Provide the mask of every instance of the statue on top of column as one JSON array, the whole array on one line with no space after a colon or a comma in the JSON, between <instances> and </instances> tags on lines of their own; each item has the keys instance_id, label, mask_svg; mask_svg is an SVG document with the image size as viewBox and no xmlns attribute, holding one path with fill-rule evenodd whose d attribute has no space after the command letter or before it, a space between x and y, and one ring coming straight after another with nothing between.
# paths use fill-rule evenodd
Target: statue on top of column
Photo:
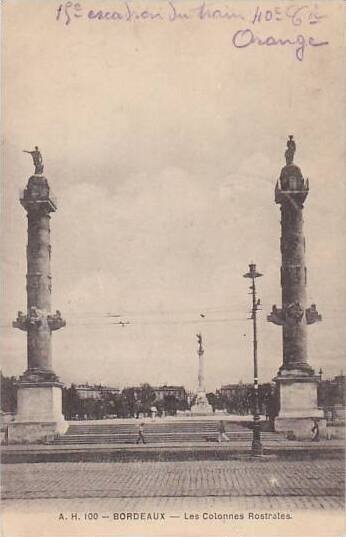
<instances>
[{"instance_id":1,"label":"statue on top of column","mask_svg":"<svg viewBox=\"0 0 346 537\"><path fill-rule=\"evenodd\" d=\"M294 156L296 149L296 145L294 140L293 139L293 135L289 135L289 139L287 142L287 148L285 152L286 165L291 165L293 162Z\"/></svg>"},{"instance_id":2,"label":"statue on top of column","mask_svg":"<svg viewBox=\"0 0 346 537\"><path fill-rule=\"evenodd\" d=\"M36 145L34 151L28 151L26 150L22 151L32 155L33 160L33 163L35 167L35 174L41 175L43 172L43 168L44 170L42 155L37 146Z\"/></svg>"},{"instance_id":3,"label":"statue on top of column","mask_svg":"<svg viewBox=\"0 0 346 537\"><path fill-rule=\"evenodd\" d=\"M201 333L200 333L196 334L196 335L199 347L198 348L198 352L199 354L204 352L202 344L202 337Z\"/></svg>"}]
</instances>

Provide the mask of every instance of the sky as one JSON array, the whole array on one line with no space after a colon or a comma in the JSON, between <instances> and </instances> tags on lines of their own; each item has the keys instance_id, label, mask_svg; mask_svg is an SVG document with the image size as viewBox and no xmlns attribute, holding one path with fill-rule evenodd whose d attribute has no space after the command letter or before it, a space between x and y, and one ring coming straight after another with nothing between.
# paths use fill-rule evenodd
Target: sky
<instances>
[{"instance_id":1,"label":"sky","mask_svg":"<svg viewBox=\"0 0 346 537\"><path fill-rule=\"evenodd\" d=\"M252 380L252 325L248 319L251 302L247 281L242 276L252 261L264 275L256 281L262 305L258 321L260 381L271 381L282 362L281 329L265 321L273 304L280 304L280 209L274 202L274 187L283 165L287 136L293 133L297 144L295 160L311 183L304 211L308 279L307 304L316 303L324 322L308 327L308 362L329 377L339 374L345 359L345 161L342 2L332 2L319 8L327 16L319 26L299 28L301 34L330 40L327 47L306 48L303 62L296 60L294 48L253 46L238 50L232 44L232 34L246 23L242 20L137 21L133 22L93 21L87 19L88 8L125 9L122 2L82 2L83 16L65 25L65 19L55 20L58 2L35 0L5 2L3 13L3 139L1 339L2 370L5 375L21 375L26 367L26 335L10 326L19 310L25 310L26 238L26 216L18 198L33 170L30 156L21 151L38 145L44 158L44 173L58 199L58 211L51 215L52 273L52 310L60 309L67 326L53 334L53 368L65 383L101 383L117 386L140 384L182 384L193 390L197 384L197 331L203 333L208 391L225 384ZM287 21L270 28L275 35L296 36L298 30ZM231 3L247 18L256 3ZM168 11L165 1L147 6ZM268 30L263 24L255 30L264 36ZM119 320L130 321L125 327L116 324ZM137 10L144 4L130 2Z\"/></svg>"}]
</instances>

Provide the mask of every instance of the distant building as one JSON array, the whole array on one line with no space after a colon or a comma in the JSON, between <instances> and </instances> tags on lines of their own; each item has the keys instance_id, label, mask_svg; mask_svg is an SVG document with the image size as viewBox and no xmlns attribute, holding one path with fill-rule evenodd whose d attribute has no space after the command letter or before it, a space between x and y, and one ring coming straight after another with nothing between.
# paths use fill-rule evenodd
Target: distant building
<instances>
[{"instance_id":1,"label":"distant building","mask_svg":"<svg viewBox=\"0 0 346 537\"><path fill-rule=\"evenodd\" d=\"M339 374L341 375L335 376L334 381L336 385L336 389L337 397L339 404L345 405L345 401L346 383L346 376L343 374Z\"/></svg>"},{"instance_id":2,"label":"distant building","mask_svg":"<svg viewBox=\"0 0 346 537\"><path fill-rule=\"evenodd\" d=\"M152 407L156 407L159 415L163 412L174 415L177 410L185 410L187 407L187 394L183 386L165 386L154 387L147 383L137 386L127 387L122 390L122 399L128 408L128 414L138 416L140 413L147 414L151 412Z\"/></svg>"},{"instance_id":3,"label":"distant building","mask_svg":"<svg viewBox=\"0 0 346 537\"><path fill-rule=\"evenodd\" d=\"M241 381L239 383L223 385L218 389L216 394L220 401L219 406L223 406L230 413L242 415L246 415L253 412L253 384L251 383L246 384ZM260 412L268 416L274 415L276 411L276 401L273 386L269 383L264 383L259 385L259 400Z\"/></svg>"},{"instance_id":4,"label":"distant building","mask_svg":"<svg viewBox=\"0 0 346 537\"><path fill-rule=\"evenodd\" d=\"M96 400L101 400L105 399L110 396L119 395L121 390L119 388L100 385L93 385L85 384L83 385L76 385L75 389L79 398L83 400L89 399Z\"/></svg>"},{"instance_id":5,"label":"distant building","mask_svg":"<svg viewBox=\"0 0 346 537\"><path fill-rule=\"evenodd\" d=\"M174 397L179 401L186 401L187 399L187 394L185 389L184 386L171 386L163 385L165 386L155 387L153 388L154 394L155 392L155 397L156 401L163 401L169 396Z\"/></svg>"},{"instance_id":6,"label":"distant building","mask_svg":"<svg viewBox=\"0 0 346 537\"><path fill-rule=\"evenodd\" d=\"M345 406L346 377L345 375L341 374L334 377L334 379L321 380L318 391L318 403L320 407L327 409L336 406Z\"/></svg>"},{"instance_id":7,"label":"distant building","mask_svg":"<svg viewBox=\"0 0 346 537\"><path fill-rule=\"evenodd\" d=\"M117 396L121 394L121 390L118 388L117 387L101 386L100 388L102 396L104 397L107 396Z\"/></svg>"},{"instance_id":8,"label":"distant building","mask_svg":"<svg viewBox=\"0 0 346 537\"><path fill-rule=\"evenodd\" d=\"M252 385L248 384L244 384L240 382L236 384L232 384L222 385L221 387L218 391L221 395L223 397L226 399L230 400L235 396L241 393L242 394L247 394L248 390L251 389Z\"/></svg>"}]
</instances>

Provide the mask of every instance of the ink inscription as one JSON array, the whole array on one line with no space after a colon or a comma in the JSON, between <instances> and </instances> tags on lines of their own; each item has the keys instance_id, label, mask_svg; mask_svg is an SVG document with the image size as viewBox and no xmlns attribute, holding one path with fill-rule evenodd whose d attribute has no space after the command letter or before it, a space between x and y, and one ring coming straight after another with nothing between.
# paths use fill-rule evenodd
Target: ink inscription
<instances>
[{"instance_id":1,"label":"ink inscription","mask_svg":"<svg viewBox=\"0 0 346 537\"><path fill-rule=\"evenodd\" d=\"M297 61L303 62L308 49L320 49L329 45L329 39L319 37L317 31L327 17L321 10L320 4L276 5L270 9L249 3L232 2L221 6L217 3L207 2L197 2L185 8L183 3L170 0L164 1L160 4L155 3L155 8L151 7L150 2L128 2L119 0L114 2L114 8L103 9L98 2L93 9L83 7L83 2L68 1L59 4L56 10L56 20L67 27L71 26L72 22L85 20L90 23L159 23L166 22L179 25L195 20L205 24L211 24L224 23L229 24L230 36L230 47L237 50L259 47L263 50L272 48L289 49L293 50ZM242 28L236 25L242 20ZM285 22L285 33L281 30Z\"/></svg>"}]
</instances>

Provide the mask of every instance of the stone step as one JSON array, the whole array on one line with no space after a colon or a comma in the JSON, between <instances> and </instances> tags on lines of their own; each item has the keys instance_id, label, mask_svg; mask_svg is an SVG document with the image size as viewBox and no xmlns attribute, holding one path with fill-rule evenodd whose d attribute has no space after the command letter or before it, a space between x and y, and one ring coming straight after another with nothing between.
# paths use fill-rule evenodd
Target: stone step
<instances>
[{"instance_id":1,"label":"stone step","mask_svg":"<svg viewBox=\"0 0 346 537\"><path fill-rule=\"evenodd\" d=\"M132 443L136 442L138 436L136 432L132 434L100 434L96 435L92 434L66 434L55 441L56 444L66 444L113 443ZM167 443L200 442L217 441L218 437L216 433L208 434L192 433L188 434L182 433L172 433L163 435L159 433L144 434L146 443ZM230 441L252 441L252 431L242 433L228 433L227 435ZM262 433L261 437L263 441L281 441L282 437L278 434L274 433Z\"/></svg>"},{"instance_id":2,"label":"stone step","mask_svg":"<svg viewBox=\"0 0 346 537\"><path fill-rule=\"evenodd\" d=\"M157 424L145 423L144 428L146 432L157 431L167 432L174 431L207 431L216 432L219 426L215 423L201 423L179 424ZM68 433L94 433L98 434L102 432L107 432L111 433L120 432L137 432L138 428L138 424L130 424L122 425L118 424L114 425L110 424L102 425L104 424L92 425L70 425L68 429ZM248 431L248 427L232 424L225 424L226 431L231 432L239 432Z\"/></svg>"},{"instance_id":3,"label":"stone step","mask_svg":"<svg viewBox=\"0 0 346 537\"><path fill-rule=\"evenodd\" d=\"M217 442L219 424L218 420L159 421L144 421L144 436L146 443L160 443L164 444ZM130 423L87 423L71 423L65 435L55 440L54 444L134 444L138 437L138 427L142 420L137 420ZM226 433L230 441L251 442L253 433L249 427L250 422L241 423L223 419ZM271 432L262 432L263 441L278 441L282 439L281 435Z\"/></svg>"},{"instance_id":4,"label":"stone step","mask_svg":"<svg viewBox=\"0 0 346 537\"><path fill-rule=\"evenodd\" d=\"M126 429L112 428L98 428L100 429L90 428L81 429L69 428L66 434L131 434L138 433L138 427L134 427ZM183 433L187 434L192 433L206 433L204 434L213 433L217 433L217 428L188 428L184 429L172 428L158 428L144 427L144 432L147 434L155 433L166 434L174 433L176 434ZM248 432L247 429L236 431L232 431L226 428L226 432L238 433L240 434L243 432Z\"/></svg>"}]
</instances>

